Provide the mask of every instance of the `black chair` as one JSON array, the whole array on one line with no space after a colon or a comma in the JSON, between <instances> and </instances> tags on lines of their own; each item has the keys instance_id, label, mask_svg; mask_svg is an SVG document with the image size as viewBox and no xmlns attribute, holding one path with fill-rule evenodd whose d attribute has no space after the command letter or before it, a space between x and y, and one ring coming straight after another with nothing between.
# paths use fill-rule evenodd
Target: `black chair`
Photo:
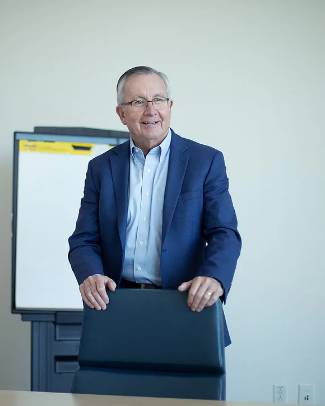
<instances>
[{"instance_id":1,"label":"black chair","mask_svg":"<svg viewBox=\"0 0 325 406\"><path fill-rule=\"evenodd\" d=\"M213 306L205 309L199 313L191 311L186 304L187 294L172 290L159 290L119 289L110 295L110 303L105 311L98 311L85 307L79 355L80 370L75 375L72 392L80 393L140 396L225 400L225 369L223 319L221 305L219 301Z\"/></svg>"}]
</instances>

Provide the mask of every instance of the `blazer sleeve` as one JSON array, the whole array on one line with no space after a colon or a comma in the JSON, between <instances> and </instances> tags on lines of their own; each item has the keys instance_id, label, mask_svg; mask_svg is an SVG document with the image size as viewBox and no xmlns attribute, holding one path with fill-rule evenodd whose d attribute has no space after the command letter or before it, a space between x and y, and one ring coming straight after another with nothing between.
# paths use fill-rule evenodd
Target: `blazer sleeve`
<instances>
[{"instance_id":1,"label":"blazer sleeve","mask_svg":"<svg viewBox=\"0 0 325 406\"><path fill-rule=\"evenodd\" d=\"M222 284L224 291L222 299L225 303L231 285L241 248L241 238L237 228L237 220L231 197L228 190L229 182L227 176L223 155L220 151L216 151L204 183L203 233L207 243L205 250L204 260L198 270L198 276L209 276L215 278Z\"/></svg>"},{"instance_id":2,"label":"blazer sleeve","mask_svg":"<svg viewBox=\"0 0 325 406\"><path fill-rule=\"evenodd\" d=\"M74 233L69 237L69 244L70 248L68 256L73 271L79 284L90 275L99 274L104 274L103 263L102 264L99 230L98 208L99 204L99 181L94 174L93 161L90 161L88 167L85 183L84 192Z\"/></svg>"}]
</instances>

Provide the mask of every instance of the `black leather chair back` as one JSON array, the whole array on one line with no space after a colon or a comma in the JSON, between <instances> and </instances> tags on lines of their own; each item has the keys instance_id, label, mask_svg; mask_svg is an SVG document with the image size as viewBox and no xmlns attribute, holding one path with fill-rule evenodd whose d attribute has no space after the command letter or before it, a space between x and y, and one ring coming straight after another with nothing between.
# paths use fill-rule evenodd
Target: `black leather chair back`
<instances>
[{"instance_id":1,"label":"black leather chair back","mask_svg":"<svg viewBox=\"0 0 325 406\"><path fill-rule=\"evenodd\" d=\"M80 369L75 376L73 392L81 393L186 398L211 399L225 399L225 375L223 314L220 302L199 313L191 311L186 304L187 294L172 290L157 290L119 289L110 295L110 303L105 311L98 311L85 307L79 358Z\"/></svg>"}]
</instances>

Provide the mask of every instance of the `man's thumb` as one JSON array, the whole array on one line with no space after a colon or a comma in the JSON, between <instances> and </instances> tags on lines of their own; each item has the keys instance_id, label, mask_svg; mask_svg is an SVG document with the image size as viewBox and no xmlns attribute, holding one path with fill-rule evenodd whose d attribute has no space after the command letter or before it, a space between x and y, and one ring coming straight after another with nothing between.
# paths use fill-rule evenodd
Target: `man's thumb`
<instances>
[{"instance_id":1,"label":"man's thumb","mask_svg":"<svg viewBox=\"0 0 325 406\"><path fill-rule=\"evenodd\" d=\"M116 287L116 285L115 281L108 277L107 276L107 280L105 282L108 287L110 291L115 291Z\"/></svg>"},{"instance_id":2,"label":"man's thumb","mask_svg":"<svg viewBox=\"0 0 325 406\"><path fill-rule=\"evenodd\" d=\"M178 290L182 292L185 291L187 291L190 287L192 283L192 280L189 281L185 282L183 282L180 286L179 284Z\"/></svg>"}]
</instances>

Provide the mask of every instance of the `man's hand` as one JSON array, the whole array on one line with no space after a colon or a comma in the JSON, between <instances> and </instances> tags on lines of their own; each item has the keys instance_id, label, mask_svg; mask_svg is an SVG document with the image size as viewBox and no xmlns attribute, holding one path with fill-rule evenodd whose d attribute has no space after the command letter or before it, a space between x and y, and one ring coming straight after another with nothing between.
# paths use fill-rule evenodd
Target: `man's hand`
<instances>
[{"instance_id":1,"label":"man's hand","mask_svg":"<svg viewBox=\"0 0 325 406\"><path fill-rule=\"evenodd\" d=\"M97 310L105 310L106 306L109 302L109 298L106 291L106 285L110 291L115 291L116 288L116 284L113 280L106 276L98 274L87 277L80 285L79 288L83 300L90 308L94 308Z\"/></svg>"},{"instance_id":2,"label":"man's hand","mask_svg":"<svg viewBox=\"0 0 325 406\"><path fill-rule=\"evenodd\" d=\"M223 294L223 289L219 281L211 277L198 276L189 281L182 283L177 289L182 292L189 290L188 297L188 305L192 311L196 311L198 312L202 311L204 307L212 306Z\"/></svg>"}]
</instances>

